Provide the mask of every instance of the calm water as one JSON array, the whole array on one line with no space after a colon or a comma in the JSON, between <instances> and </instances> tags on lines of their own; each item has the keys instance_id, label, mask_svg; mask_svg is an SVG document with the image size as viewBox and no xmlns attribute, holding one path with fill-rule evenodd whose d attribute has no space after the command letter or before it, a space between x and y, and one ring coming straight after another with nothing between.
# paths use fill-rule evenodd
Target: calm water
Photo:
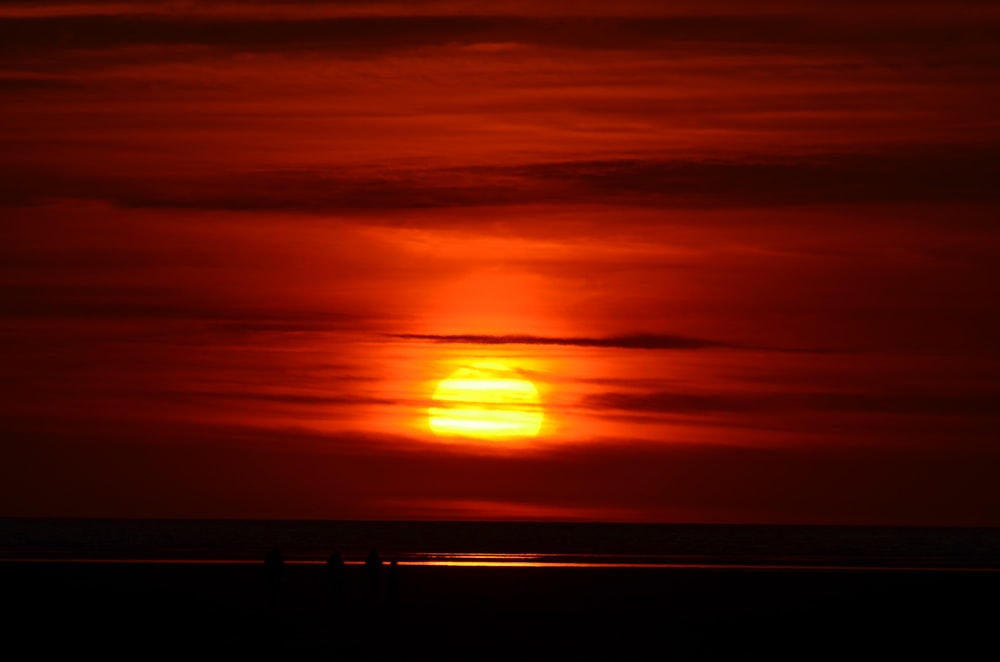
<instances>
[{"instance_id":1,"label":"calm water","mask_svg":"<svg viewBox=\"0 0 1000 662\"><path fill-rule=\"evenodd\" d=\"M810 568L814 567L982 569L1000 570L1000 528L843 527L798 526L476 522L409 522L196 520L0 519L0 556L2 560L259 562L272 547L280 547L289 563L321 563L335 550L349 562L361 562L369 549L376 548L384 558L396 558L402 563L432 565L529 565L662 567L689 566Z\"/></svg>"}]
</instances>

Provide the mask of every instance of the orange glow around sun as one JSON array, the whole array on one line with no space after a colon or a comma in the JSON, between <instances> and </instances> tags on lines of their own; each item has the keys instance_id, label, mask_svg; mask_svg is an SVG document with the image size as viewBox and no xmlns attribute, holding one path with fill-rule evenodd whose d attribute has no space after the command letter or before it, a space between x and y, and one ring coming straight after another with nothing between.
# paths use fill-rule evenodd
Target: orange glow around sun
<instances>
[{"instance_id":1,"label":"orange glow around sun","mask_svg":"<svg viewBox=\"0 0 1000 662\"><path fill-rule=\"evenodd\" d=\"M534 384L514 370L500 363L482 362L457 370L439 383L433 395L434 404L428 411L430 428L438 437L459 437L492 441L500 441L537 437L544 418L538 391Z\"/></svg>"}]
</instances>

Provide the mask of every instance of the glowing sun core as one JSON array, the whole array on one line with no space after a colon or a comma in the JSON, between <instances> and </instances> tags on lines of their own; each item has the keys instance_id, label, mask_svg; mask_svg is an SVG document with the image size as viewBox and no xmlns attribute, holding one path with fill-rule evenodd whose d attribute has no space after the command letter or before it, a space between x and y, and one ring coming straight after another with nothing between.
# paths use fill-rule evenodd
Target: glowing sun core
<instances>
[{"instance_id":1,"label":"glowing sun core","mask_svg":"<svg viewBox=\"0 0 1000 662\"><path fill-rule=\"evenodd\" d=\"M494 363L477 363L472 366L461 368L439 383L433 395L434 405L428 410L430 427L436 435L446 437L452 436L491 440L504 440L537 436L543 420L543 414L537 389L534 384L506 366Z\"/></svg>"}]
</instances>

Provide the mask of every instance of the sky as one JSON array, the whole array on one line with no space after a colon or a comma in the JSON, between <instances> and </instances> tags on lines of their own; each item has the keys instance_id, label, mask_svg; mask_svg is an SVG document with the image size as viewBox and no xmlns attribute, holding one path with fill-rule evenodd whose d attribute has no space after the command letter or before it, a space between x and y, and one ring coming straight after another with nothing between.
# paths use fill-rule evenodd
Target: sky
<instances>
[{"instance_id":1,"label":"sky","mask_svg":"<svg viewBox=\"0 0 1000 662\"><path fill-rule=\"evenodd\" d=\"M249 2L5 2L0 15L0 516L432 519L1000 526L1000 40L1000 10L994 2L717 0L664 2L274 1ZM437 436L427 420L437 386L456 371L484 361L505 366L537 387L545 417L537 437L499 441Z\"/></svg>"}]
</instances>

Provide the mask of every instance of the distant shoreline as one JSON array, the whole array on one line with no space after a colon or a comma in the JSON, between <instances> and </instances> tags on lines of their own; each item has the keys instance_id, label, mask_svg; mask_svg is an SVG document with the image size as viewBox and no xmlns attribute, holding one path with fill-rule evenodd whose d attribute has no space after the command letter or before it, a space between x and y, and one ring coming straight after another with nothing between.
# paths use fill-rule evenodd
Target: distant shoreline
<instances>
[{"instance_id":1,"label":"distant shoreline","mask_svg":"<svg viewBox=\"0 0 1000 662\"><path fill-rule=\"evenodd\" d=\"M946 565L816 563L803 562L765 563L703 562L699 561L646 563L605 561L599 562L546 560L528 561L483 561L457 558L448 560L431 560L409 559L400 561L400 565L410 567L510 568L615 570L620 569L647 570L761 571L802 572L904 572L963 573L1000 573L1000 565L978 565L972 566ZM256 559L131 558L123 557L83 558L69 557L0 557L0 565L39 564L80 565L150 565L261 566L263 561ZM289 566L325 566L324 560L291 558L284 561ZM344 565L362 567L364 560L344 559Z\"/></svg>"},{"instance_id":2,"label":"distant shoreline","mask_svg":"<svg viewBox=\"0 0 1000 662\"><path fill-rule=\"evenodd\" d=\"M257 565L276 546L290 565L322 565L335 552L350 566L359 565L372 548L385 560L411 566L597 569L700 570L856 572L901 571L987 573L1000 571L1000 529L907 527L827 527L817 526L479 522L376 522L245 520L186 520L0 519L0 563L88 563Z\"/></svg>"}]
</instances>

